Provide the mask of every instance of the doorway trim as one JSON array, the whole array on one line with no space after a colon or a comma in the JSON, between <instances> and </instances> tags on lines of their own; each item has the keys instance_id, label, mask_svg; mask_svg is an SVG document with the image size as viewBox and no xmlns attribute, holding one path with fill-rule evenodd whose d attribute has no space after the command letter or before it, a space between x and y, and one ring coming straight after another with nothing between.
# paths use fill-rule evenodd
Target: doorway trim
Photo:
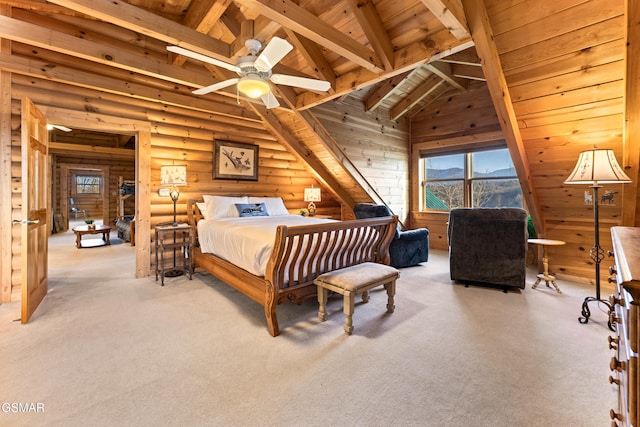
<instances>
[{"instance_id":1,"label":"doorway trim","mask_svg":"<svg viewBox=\"0 0 640 427\"><path fill-rule=\"evenodd\" d=\"M151 126L149 122L106 115L38 105L50 123L67 126L73 128L107 132L112 133L131 135L135 137L135 177L136 187L135 198L136 240L135 252L136 256L135 277L147 277L150 273L150 186L151 164Z\"/></svg>"}]
</instances>

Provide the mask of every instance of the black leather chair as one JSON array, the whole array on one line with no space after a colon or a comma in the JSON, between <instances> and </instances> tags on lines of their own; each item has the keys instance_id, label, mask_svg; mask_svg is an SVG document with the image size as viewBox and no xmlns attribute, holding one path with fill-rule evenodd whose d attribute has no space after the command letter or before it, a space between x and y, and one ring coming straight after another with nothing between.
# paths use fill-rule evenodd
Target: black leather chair
<instances>
[{"instance_id":1,"label":"black leather chair","mask_svg":"<svg viewBox=\"0 0 640 427\"><path fill-rule=\"evenodd\" d=\"M448 229L450 268L450 280L491 284L505 287L505 291L510 287L524 288L526 277L526 255L528 234L527 227L527 211L517 208L457 208L450 211Z\"/></svg>"},{"instance_id":2,"label":"black leather chair","mask_svg":"<svg viewBox=\"0 0 640 427\"><path fill-rule=\"evenodd\" d=\"M396 268L400 268L412 266L424 262L428 261L429 235L429 230L425 228L402 231L398 229L389 249L390 255L390 265ZM354 208L355 218L360 219L379 217L392 216L393 214L387 206L368 203L358 203Z\"/></svg>"}]
</instances>

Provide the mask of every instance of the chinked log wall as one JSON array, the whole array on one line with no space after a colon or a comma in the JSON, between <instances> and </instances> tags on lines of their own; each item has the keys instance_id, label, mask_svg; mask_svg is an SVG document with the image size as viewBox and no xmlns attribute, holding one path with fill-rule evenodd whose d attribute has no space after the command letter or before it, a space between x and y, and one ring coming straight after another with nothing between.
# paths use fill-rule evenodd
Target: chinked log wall
<instances>
[{"instance_id":1,"label":"chinked log wall","mask_svg":"<svg viewBox=\"0 0 640 427\"><path fill-rule=\"evenodd\" d=\"M121 96L24 76L13 74L11 91L12 103L11 173L14 184L12 190L12 219L19 219L21 206L20 109L20 97L29 96L36 105L62 108L81 111L95 111L107 115L150 122L152 127L151 148L151 194L145 195L151 207L151 226L172 219L173 205L169 198L157 196L157 190L160 185L160 166L170 164L187 164L188 186L182 188L178 205L178 219L186 220L185 200L207 194L233 195L242 194L252 194L262 196L281 196L292 213L307 205L303 200L304 187L321 185L302 164L265 130L255 117L242 118L225 116L214 111L206 112L175 107L168 108L164 104ZM216 138L238 142L258 144L260 148L259 181L213 180L213 146ZM20 227L12 227L12 249L11 300L20 300L20 264L21 260ZM340 204L324 189L320 213L340 215ZM237 109L234 101L229 103L229 110ZM85 159L88 163L97 162L95 158Z\"/></svg>"}]
</instances>

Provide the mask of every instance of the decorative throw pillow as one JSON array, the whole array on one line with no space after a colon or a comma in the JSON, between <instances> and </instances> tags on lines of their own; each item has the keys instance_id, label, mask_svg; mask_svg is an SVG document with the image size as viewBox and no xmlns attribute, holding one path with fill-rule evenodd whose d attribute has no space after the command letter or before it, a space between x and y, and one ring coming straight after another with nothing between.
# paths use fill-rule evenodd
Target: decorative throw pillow
<instances>
[{"instance_id":1,"label":"decorative throw pillow","mask_svg":"<svg viewBox=\"0 0 640 427\"><path fill-rule=\"evenodd\" d=\"M237 210L240 217L268 216L269 214L266 207L264 203L246 203L248 204L240 203L236 203L235 206Z\"/></svg>"},{"instance_id":2,"label":"decorative throw pillow","mask_svg":"<svg viewBox=\"0 0 640 427\"><path fill-rule=\"evenodd\" d=\"M290 215L281 197L249 197L248 200L249 203L264 203L267 209L269 216Z\"/></svg>"}]
</instances>

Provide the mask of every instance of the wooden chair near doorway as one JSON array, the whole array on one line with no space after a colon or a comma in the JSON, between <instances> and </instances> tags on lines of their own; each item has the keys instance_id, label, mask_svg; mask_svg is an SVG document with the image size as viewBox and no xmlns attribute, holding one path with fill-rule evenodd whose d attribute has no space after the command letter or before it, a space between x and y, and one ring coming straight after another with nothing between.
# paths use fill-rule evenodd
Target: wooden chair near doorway
<instances>
[{"instance_id":1,"label":"wooden chair near doorway","mask_svg":"<svg viewBox=\"0 0 640 427\"><path fill-rule=\"evenodd\" d=\"M83 209L79 209L75 206L75 202L73 198L70 198L69 200L70 212L75 215L75 219L78 219L79 216L86 219L87 217L86 212L87 211Z\"/></svg>"}]
</instances>

